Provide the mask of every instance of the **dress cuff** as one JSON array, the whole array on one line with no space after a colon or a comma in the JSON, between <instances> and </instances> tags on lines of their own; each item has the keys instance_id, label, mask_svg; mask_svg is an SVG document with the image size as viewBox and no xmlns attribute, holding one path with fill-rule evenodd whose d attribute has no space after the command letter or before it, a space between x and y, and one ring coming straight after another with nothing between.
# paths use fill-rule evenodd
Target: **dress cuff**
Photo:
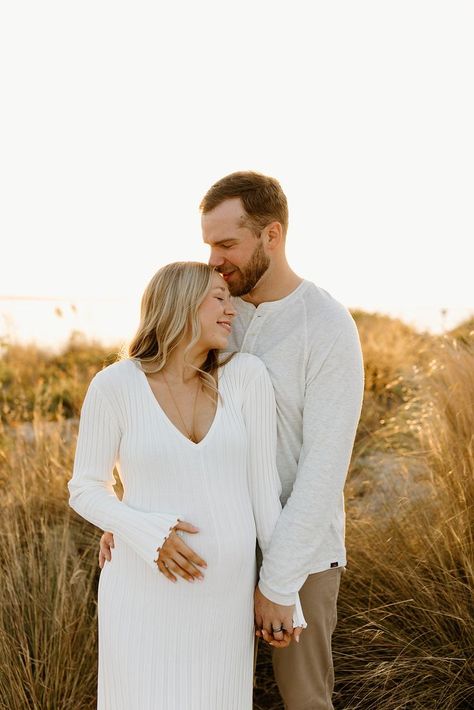
<instances>
[{"instance_id":1,"label":"dress cuff","mask_svg":"<svg viewBox=\"0 0 474 710\"><path fill-rule=\"evenodd\" d=\"M155 531L152 539L149 539L147 544L148 548L147 558L148 558L150 566L158 570L157 563L161 548L173 530L180 521L180 517L174 515L162 514L156 514L155 523Z\"/></svg>"},{"instance_id":2,"label":"dress cuff","mask_svg":"<svg viewBox=\"0 0 474 710\"><path fill-rule=\"evenodd\" d=\"M299 593L297 593L295 600L295 608L293 614L293 628L300 627L305 628L307 627L307 623L304 616L300 600Z\"/></svg>"}]
</instances>

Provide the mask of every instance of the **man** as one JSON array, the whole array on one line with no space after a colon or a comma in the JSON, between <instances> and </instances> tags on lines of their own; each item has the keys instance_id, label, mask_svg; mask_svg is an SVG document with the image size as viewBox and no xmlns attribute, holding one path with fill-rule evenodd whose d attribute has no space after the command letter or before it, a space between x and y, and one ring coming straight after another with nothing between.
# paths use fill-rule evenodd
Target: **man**
<instances>
[{"instance_id":1,"label":"man","mask_svg":"<svg viewBox=\"0 0 474 710\"><path fill-rule=\"evenodd\" d=\"M298 590L308 626L298 642L272 651L275 677L286 707L290 710L328 710L333 707L331 699L334 684L331 639L336 623L336 606L341 574L346 563L343 490L360 413L363 393L363 366L357 330L349 312L326 292L292 272L285 255L288 210L286 198L277 180L254 172L237 172L222 178L208 190L200 205L203 237L211 252L209 261L225 278L237 311L229 348L255 354L266 364L275 390L278 419L277 465L282 484L282 512L263 562L255 595L255 616L258 635L278 647L292 627L293 599ZM101 546L102 560L110 557L106 537Z\"/></svg>"}]
</instances>

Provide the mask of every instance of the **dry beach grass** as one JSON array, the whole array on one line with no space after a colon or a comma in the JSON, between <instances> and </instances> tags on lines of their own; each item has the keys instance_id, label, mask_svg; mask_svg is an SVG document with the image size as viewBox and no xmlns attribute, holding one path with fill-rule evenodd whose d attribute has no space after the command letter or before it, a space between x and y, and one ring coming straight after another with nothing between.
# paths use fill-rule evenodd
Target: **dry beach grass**
<instances>
[{"instance_id":1,"label":"dry beach grass","mask_svg":"<svg viewBox=\"0 0 474 710\"><path fill-rule=\"evenodd\" d=\"M339 710L466 710L474 704L473 540L472 519L474 488L474 342L472 322L441 338L417 333L402 323L382 316L355 313L361 335L366 367L366 396L347 485L347 536L349 564L343 580L339 602L339 622L334 640L336 679L335 707ZM95 707L97 546L98 532L68 509L66 483L71 471L78 415L84 391L93 373L114 359L113 351L75 337L62 355L52 355L33 348L4 344L0 361L0 482L2 493L0 500L0 709L5 710L91 710ZM281 708L272 680L268 653L260 656L254 708Z\"/></svg>"}]
</instances>

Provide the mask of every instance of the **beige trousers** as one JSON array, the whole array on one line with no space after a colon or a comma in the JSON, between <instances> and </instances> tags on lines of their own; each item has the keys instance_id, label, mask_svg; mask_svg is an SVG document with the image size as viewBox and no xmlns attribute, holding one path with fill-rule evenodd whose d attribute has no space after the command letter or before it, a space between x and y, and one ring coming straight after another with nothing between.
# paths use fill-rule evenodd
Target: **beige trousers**
<instances>
[{"instance_id":1,"label":"beige trousers","mask_svg":"<svg viewBox=\"0 0 474 710\"><path fill-rule=\"evenodd\" d=\"M274 673L279 690L287 710L334 710L331 698L334 686L334 676L331 640L337 621L337 600L343 568L335 568L310 575L300 590L300 598L303 610L308 626L302 633L299 644L293 642L286 649L274 649L272 654Z\"/></svg>"}]
</instances>

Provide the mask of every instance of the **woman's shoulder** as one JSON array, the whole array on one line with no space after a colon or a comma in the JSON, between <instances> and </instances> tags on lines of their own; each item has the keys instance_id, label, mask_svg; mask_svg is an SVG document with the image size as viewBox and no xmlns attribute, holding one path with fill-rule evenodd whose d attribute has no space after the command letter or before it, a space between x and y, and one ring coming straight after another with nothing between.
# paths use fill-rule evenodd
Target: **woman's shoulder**
<instances>
[{"instance_id":1,"label":"woman's shoulder","mask_svg":"<svg viewBox=\"0 0 474 710\"><path fill-rule=\"evenodd\" d=\"M261 373L266 372L266 366L260 358L250 353L237 352L232 355L231 359L222 366L226 376L230 377L238 381L240 385L246 385Z\"/></svg>"},{"instance_id":2,"label":"woman's shoulder","mask_svg":"<svg viewBox=\"0 0 474 710\"><path fill-rule=\"evenodd\" d=\"M92 379L91 384L106 392L111 390L115 390L136 375L137 365L133 360L126 358L118 361L107 366L95 374Z\"/></svg>"}]
</instances>

